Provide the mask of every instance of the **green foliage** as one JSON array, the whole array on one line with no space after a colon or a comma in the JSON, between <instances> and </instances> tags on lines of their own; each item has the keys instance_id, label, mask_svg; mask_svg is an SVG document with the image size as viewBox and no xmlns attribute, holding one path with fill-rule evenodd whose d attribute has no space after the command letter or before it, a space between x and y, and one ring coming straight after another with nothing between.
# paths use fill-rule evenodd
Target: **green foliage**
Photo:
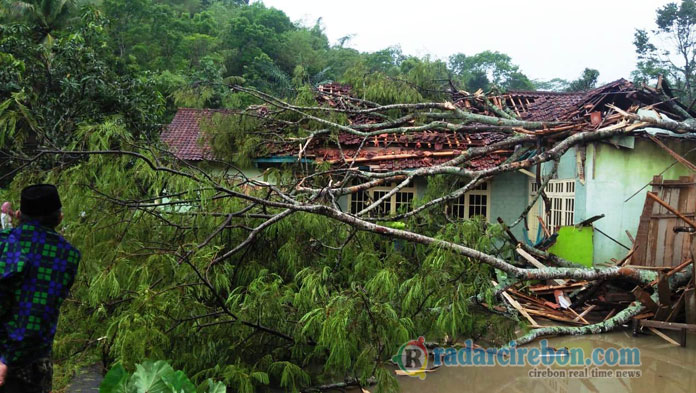
<instances>
[{"instance_id":1,"label":"green foliage","mask_svg":"<svg viewBox=\"0 0 696 393\"><path fill-rule=\"evenodd\" d=\"M69 23L74 15L76 8L76 0L33 0L21 1L1 0L0 7L6 10L6 17L8 20L23 21L33 26L32 38L38 41L51 40L50 33L57 29L65 27Z\"/></svg>"},{"instance_id":2,"label":"green foliage","mask_svg":"<svg viewBox=\"0 0 696 393\"><path fill-rule=\"evenodd\" d=\"M569 83L568 87L566 91L584 91L589 90L595 87L599 76L599 71L595 69L585 68L580 78Z\"/></svg>"},{"instance_id":3,"label":"green foliage","mask_svg":"<svg viewBox=\"0 0 696 393\"><path fill-rule=\"evenodd\" d=\"M461 53L450 56L449 61L449 65L458 82L468 91L473 92L479 89L487 91L495 86L502 89L527 90L532 90L534 87L531 81L523 74L519 71L519 67L513 64L512 60L509 56L499 52L485 51L471 56L467 56Z\"/></svg>"},{"instance_id":4,"label":"green foliage","mask_svg":"<svg viewBox=\"0 0 696 393\"><path fill-rule=\"evenodd\" d=\"M467 306L470 296L490 291L491 269L441 248L410 244L367 233L354 234L351 227L308 213L295 213L267 228L243 250L211 264L247 238L249 231L278 209L252 207L257 216L242 217L207 240L223 222L225 214L251 207L247 202L225 197L217 183L252 196L267 196L211 169L209 181L195 168L175 167L190 177L155 171L144 161L128 155L45 155L16 174L2 196L15 201L22 186L34 182L55 182L62 192L66 220L60 229L84 254L72 298L62 311L54 353L65 376L86 360L102 359L114 366L103 383L112 391L191 391L195 383L217 393L229 386L240 393L275 388L291 391L346 377L378 380L377 392L398 389L388 361L400 344L421 334L436 340L475 335L490 328ZM442 92L451 78L467 87L477 77L506 88L524 88L528 81L506 55L491 52L460 60L455 71L443 61L405 56L398 47L367 54L340 46L330 47L319 20L312 28L294 25L282 11L237 1L186 1L106 0L91 8L71 12L51 23L50 34L39 35L44 26L27 16L0 24L0 146L25 157L43 148L92 151L131 150L159 165L176 165L152 143L177 106L235 109L200 123L217 154L227 161L248 168L252 156L265 154L273 127L269 119L258 115L265 110L250 94L229 91L232 84L250 85L284 96L291 103L302 106L317 105L311 88L321 81L334 80L350 83L359 97L387 104L448 99ZM479 221L451 222L440 214L428 214L389 226L447 238L485 252L499 253L500 227ZM325 126L292 113L281 113L275 118L293 125L284 136L301 138ZM263 175L283 187L291 187L298 180L292 171L277 167ZM430 186L443 189L456 183L443 177L434 179ZM330 120L348 125L345 114L333 114ZM15 169L25 162L11 161L1 169ZM171 359L171 365L144 359ZM210 377L222 383L205 382Z\"/></svg>"},{"instance_id":5,"label":"green foliage","mask_svg":"<svg viewBox=\"0 0 696 393\"><path fill-rule=\"evenodd\" d=\"M209 268L209 262L246 238L248 231L229 227L201 248L196 247L225 220L208 213L238 211L246 205L238 200L220 199L204 183L152 171L143 161L128 157L91 156L77 166L45 172L25 171L13 181L8 198L15 201L21 185L42 180L57 183L63 195L65 223L61 230L84 254L73 292L74 301L65 303L54 351L59 364L73 361L70 354L83 350L143 375L132 379L142 384L157 384L157 375L170 373L160 362L136 367L146 359L171 359L171 367L181 369L197 385L212 377L241 392L254 392L268 385L291 391L351 376L365 381L375 375L383 391L393 391L395 384L388 361L402 343L421 334L432 340L483 335L491 327L467 305L471 296L491 290L492 269L442 248L400 243L398 247L392 239L359 232L344 246L352 229L319 216L298 212L268 228L243 252ZM449 223L439 214L430 215L431 221L415 220L402 223L406 230L418 225L419 231L495 254L501 227L476 221ZM186 213L162 208L131 209L104 199L106 195L123 200L157 200L167 195L168 202L186 201ZM106 142L89 133L115 126L106 124L83 131L84 149L93 149ZM123 392L131 386L117 370L108 379ZM196 271L204 272L218 296L202 283ZM256 226L263 219L244 218L238 224ZM265 327L288 338L254 328L242 321ZM141 153L166 164L166 159L142 149ZM179 376L159 379L176 386ZM282 175L280 184L288 184L294 177Z\"/></svg>"},{"instance_id":6,"label":"green foliage","mask_svg":"<svg viewBox=\"0 0 696 393\"><path fill-rule=\"evenodd\" d=\"M554 91L558 92L567 91L569 83L567 80L560 78L554 78L547 81L541 80L534 80L533 82L535 90L546 91Z\"/></svg>"},{"instance_id":7,"label":"green foliage","mask_svg":"<svg viewBox=\"0 0 696 393\"><path fill-rule=\"evenodd\" d=\"M226 392L226 387L223 383L214 381L209 378L198 390L185 374L180 370L176 371L168 364L164 361L147 361L136 365L136 371L129 375L125 368L120 364L115 365L106 375L100 386L100 393L143 393L147 392L158 393L193 393L200 392L215 393Z\"/></svg>"},{"instance_id":8,"label":"green foliage","mask_svg":"<svg viewBox=\"0 0 696 393\"><path fill-rule=\"evenodd\" d=\"M0 70L0 141L11 141L16 150L29 154L38 147L63 148L75 143L81 133L75 131L86 123L93 124L117 118L134 138L155 139L163 109L161 97L154 88L149 75L117 74L109 66L108 55L104 50L105 39L104 28L106 21L94 10L87 10L80 21L71 31L60 34L48 41L38 44L32 40L29 27L22 25L0 25L0 60L4 65Z\"/></svg>"},{"instance_id":9,"label":"green foliage","mask_svg":"<svg viewBox=\"0 0 696 393\"><path fill-rule=\"evenodd\" d=\"M682 0L681 3L671 2L656 10L656 29L649 31L642 29L636 29L634 36L634 44L638 58L637 69L631 74L636 82L650 82L655 80L659 75L663 75L671 83L673 91L684 104L690 105L696 97L696 36L694 32L696 28L696 0Z\"/></svg>"}]
</instances>

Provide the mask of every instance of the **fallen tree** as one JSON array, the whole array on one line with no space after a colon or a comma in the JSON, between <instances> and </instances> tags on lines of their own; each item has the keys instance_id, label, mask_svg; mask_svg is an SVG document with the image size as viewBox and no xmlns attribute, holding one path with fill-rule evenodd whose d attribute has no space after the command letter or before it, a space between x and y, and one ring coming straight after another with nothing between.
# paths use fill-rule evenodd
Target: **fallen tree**
<instances>
[{"instance_id":1,"label":"fallen tree","mask_svg":"<svg viewBox=\"0 0 696 393\"><path fill-rule=\"evenodd\" d=\"M550 172L535 171L539 190L513 225L524 225L527 213L556 171L560 158L572 148L633 133L648 125L686 133L696 132L690 119L668 120L639 115L636 108L604 107L603 122L595 125L584 115L553 121L527 121L513 116L500 98L457 92L457 102L384 105L333 97L338 105L317 105L315 93L291 103L245 87L231 87L258 100L259 105L211 120L206 137L217 157L215 171L177 159L164 146L144 145L114 133L111 138L87 138L70 149L38 148L33 156L15 155L25 163L13 181L13 193L29 181L56 181L69 196L64 212L70 217L65 232L84 250L85 261L73 303L64 320L79 328L63 333L64 342L57 344L57 354L64 357L78 349L75 345L98 346L107 362L122 361L127 367L147 357L176 359L174 366L200 378L219 377L244 392L266 384L294 390L350 377L350 384L376 383L383 388L396 388L388 363L397 346L420 334L442 337L480 336L497 325L499 343L514 337L498 322L501 314L517 323L517 310L496 309L497 299L514 283L563 279L592 282L608 280L648 287L658 273L625 266L585 268L526 245L522 248L549 266L532 267L514 258L516 245L501 226L475 219L460 221L442 213L442 207L494 176L548 166ZM463 149L451 148L430 165L417 168L368 170L356 164L383 159L364 154L371 139L404 138L404 145L416 144L408 139L428 131L447 139L496 133L489 143ZM601 323L538 329L516 340L519 345L542 335L599 333L620 326L644 309L638 300ZM390 216L377 214L383 203L419 179L427 179L429 187L425 197ZM263 179L249 177L237 166L256 156L293 155L290 168L268 170ZM339 200L346 195L391 183L396 185L354 211L342 209ZM495 313L493 317L475 318L471 304L482 305ZM44 157L62 163L46 173L40 169ZM320 163L318 151L329 146L336 155ZM496 154L502 159L490 165L476 165L477 160ZM310 154L317 165L311 168L301 160ZM347 135L359 139L346 144ZM497 286L490 282L503 276Z\"/></svg>"}]
</instances>

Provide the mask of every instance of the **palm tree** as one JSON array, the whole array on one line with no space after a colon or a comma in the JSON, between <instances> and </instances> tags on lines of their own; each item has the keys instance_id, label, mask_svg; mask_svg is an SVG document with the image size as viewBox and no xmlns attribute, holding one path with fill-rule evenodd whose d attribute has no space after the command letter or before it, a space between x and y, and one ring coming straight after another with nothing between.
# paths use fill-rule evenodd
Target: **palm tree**
<instances>
[{"instance_id":1,"label":"palm tree","mask_svg":"<svg viewBox=\"0 0 696 393\"><path fill-rule=\"evenodd\" d=\"M67 25L71 18L72 12L76 7L76 0L0 0L0 14L5 20L10 19L26 22L36 27L40 35L40 40L44 40L50 33Z\"/></svg>"}]
</instances>

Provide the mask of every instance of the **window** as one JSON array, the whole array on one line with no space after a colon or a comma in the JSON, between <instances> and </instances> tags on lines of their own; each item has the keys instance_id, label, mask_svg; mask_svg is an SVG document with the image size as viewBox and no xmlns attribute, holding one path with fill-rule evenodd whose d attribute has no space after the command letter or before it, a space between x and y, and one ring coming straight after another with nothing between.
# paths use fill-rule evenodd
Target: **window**
<instances>
[{"instance_id":1,"label":"window","mask_svg":"<svg viewBox=\"0 0 696 393\"><path fill-rule=\"evenodd\" d=\"M381 202L376 209L378 216L385 216L390 214L392 205L391 201L394 196L386 199ZM384 190L374 190L373 193L371 203L380 199L384 197L390 191Z\"/></svg>"},{"instance_id":2,"label":"window","mask_svg":"<svg viewBox=\"0 0 696 393\"><path fill-rule=\"evenodd\" d=\"M382 216L395 215L412 209L413 200L415 195L415 188L411 187L405 187L380 203L380 205L369 213L372 216ZM349 205L351 214L356 214L364 209L390 192L397 184L393 183L387 187L378 187L372 188L366 191L360 191L349 195Z\"/></svg>"},{"instance_id":3,"label":"window","mask_svg":"<svg viewBox=\"0 0 696 393\"><path fill-rule=\"evenodd\" d=\"M549 199L551 204L549 214L546 215L546 224L550 232L554 233L562 226L574 225L575 189L575 179L562 179L560 180L551 180L548 184L546 190L546 194ZM530 189L531 191L530 200L536 194L538 187L536 183L532 181ZM543 202L541 204L541 211L546 211ZM532 222L536 219L532 217Z\"/></svg>"},{"instance_id":4,"label":"window","mask_svg":"<svg viewBox=\"0 0 696 393\"><path fill-rule=\"evenodd\" d=\"M451 210L451 216L455 218L468 219L477 216L483 216L487 221L490 210L490 186L488 182L485 182L480 184L452 202L450 206Z\"/></svg>"},{"instance_id":5,"label":"window","mask_svg":"<svg viewBox=\"0 0 696 393\"><path fill-rule=\"evenodd\" d=\"M350 211L354 214L362 210L368 206L368 202L369 196L367 191L359 191L354 193L350 197Z\"/></svg>"}]
</instances>

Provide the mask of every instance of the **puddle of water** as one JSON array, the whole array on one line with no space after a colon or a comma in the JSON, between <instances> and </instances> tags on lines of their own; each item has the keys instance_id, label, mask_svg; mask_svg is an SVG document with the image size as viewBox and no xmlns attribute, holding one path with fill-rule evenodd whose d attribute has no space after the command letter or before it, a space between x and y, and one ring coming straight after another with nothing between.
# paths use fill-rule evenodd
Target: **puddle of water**
<instances>
[{"instance_id":1,"label":"puddle of water","mask_svg":"<svg viewBox=\"0 0 696 393\"><path fill-rule=\"evenodd\" d=\"M620 331L601 335L557 337L549 338L549 346L557 348L566 347L570 349L580 347L587 354L594 348L605 348L635 347L640 350L641 366L615 367L600 366L605 370L633 369L642 371L639 378L567 378L533 378L528 375L532 366L514 367L493 366L489 367L442 367L436 371L428 374L425 380L402 376L397 378L403 393L437 392L526 393L537 393L558 392L565 393L606 392L657 393L661 392L680 393L696 393L696 335L688 335L686 348L676 347L655 336L642 335L636 338L632 337L629 331ZM530 348L540 346L537 341L526 346ZM567 367L553 366L554 370L570 369ZM547 369L541 365L537 368ZM575 366L576 370L583 369Z\"/></svg>"}]
</instances>

